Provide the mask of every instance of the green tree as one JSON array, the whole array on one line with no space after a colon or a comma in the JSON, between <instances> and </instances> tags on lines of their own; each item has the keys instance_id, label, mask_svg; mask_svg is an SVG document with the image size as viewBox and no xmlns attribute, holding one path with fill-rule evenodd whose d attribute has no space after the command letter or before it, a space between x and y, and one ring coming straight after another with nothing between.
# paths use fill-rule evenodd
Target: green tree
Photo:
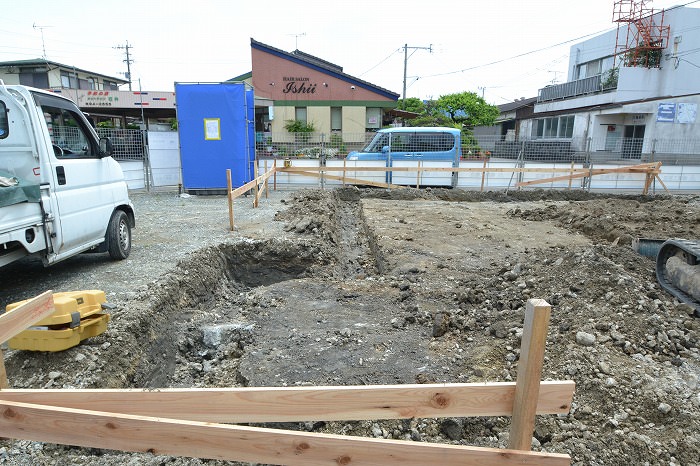
<instances>
[{"instance_id":1,"label":"green tree","mask_svg":"<svg viewBox=\"0 0 700 466\"><path fill-rule=\"evenodd\" d=\"M477 126L489 126L494 124L499 115L499 111L497 107L486 103L484 99L480 97L474 92L461 92L463 93L452 94L441 96L435 103L436 109L446 113L455 122L470 128Z\"/></svg>"},{"instance_id":2,"label":"green tree","mask_svg":"<svg viewBox=\"0 0 700 466\"><path fill-rule=\"evenodd\" d=\"M415 113L422 114L426 111L426 107L422 100L418 98L413 97L411 98L403 99L399 99L397 109L403 110Z\"/></svg>"},{"instance_id":3,"label":"green tree","mask_svg":"<svg viewBox=\"0 0 700 466\"><path fill-rule=\"evenodd\" d=\"M419 117L409 120L409 125L413 127L451 127L455 126L454 122L450 118L443 114L424 114Z\"/></svg>"}]
</instances>

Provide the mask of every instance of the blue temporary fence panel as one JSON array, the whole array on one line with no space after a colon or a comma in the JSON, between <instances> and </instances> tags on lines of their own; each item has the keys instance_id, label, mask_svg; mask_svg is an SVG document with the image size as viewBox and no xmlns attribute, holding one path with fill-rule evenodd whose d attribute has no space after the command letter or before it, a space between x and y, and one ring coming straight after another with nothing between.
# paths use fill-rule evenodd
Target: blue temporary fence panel
<instances>
[{"instance_id":1,"label":"blue temporary fence panel","mask_svg":"<svg viewBox=\"0 0 700 466\"><path fill-rule=\"evenodd\" d=\"M252 88L244 83L215 83L211 84L191 83L175 83L183 186L185 190L218 190L227 188L226 170L231 169L233 188L238 187L253 179L255 155L254 110L254 97Z\"/></svg>"}]
</instances>

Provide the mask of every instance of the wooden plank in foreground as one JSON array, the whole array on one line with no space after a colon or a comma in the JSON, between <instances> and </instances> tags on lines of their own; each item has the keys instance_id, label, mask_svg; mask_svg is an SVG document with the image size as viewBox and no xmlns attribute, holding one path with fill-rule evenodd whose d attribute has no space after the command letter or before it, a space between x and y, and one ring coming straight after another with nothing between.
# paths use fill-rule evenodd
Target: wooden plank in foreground
<instances>
[{"instance_id":1,"label":"wooden plank in foreground","mask_svg":"<svg viewBox=\"0 0 700 466\"><path fill-rule=\"evenodd\" d=\"M52 291L49 290L32 299L8 312L0 315L0 344L5 342L35 323L50 315L55 311Z\"/></svg>"},{"instance_id":2,"label":"wooden plank in foreground","mask_svg":"<svg viewBox=\"0 0 700 466\"><path fill-rule=\"evenodd\" d=\"M307 466L349 465L354 466L421 466L432 464L443 466L486 465L531 465L562 466L570 464L570 456L561 454L526 452L507 450L344 436L196 422L127 415L0 401L0 431L6 437L53 443L136 452L148 452L158 455L181 456L250 462Z\"/></svg>"},{"instance_id":3,"label":"wooden plank in foreground","mask_svg":"<svg viewBox=\"0 0 700 466\"><path fill-rule=\"evenodd\" d=\"M55 311L52 291L49 290L15 308L11 311L0 314L0 344L12 338L33 324L52 314ZM0 348L0 389L8 388L9 384L4 363L4 355Z\"/></svg>"},{"instance_id":4,"label":"wooden plank in foreground","mask_svg":"<svg viewBox=\"0 0 700 466\"><path fill-rule=\"evenodd\" d=\"M2 349L0 349L0 391L9 387L9 384L4 363L4 357Z\"/></svg>"},{"instance_id":5,"label":"wooden plank in foreground","mask_svg":"<svg viewBox=\"0 0 700 466\"><path fill-rule=\"evenodd\" d=\"M501 383L428 384L361 386L229 388L135 389L14 389L0 392L0 400L16 402L33 403L71 408L199 421L236 423L395 419L431 417L506 416L512 415L516 389L514 381ZM574 390L574 381L541 382L536 408L538 414L557 414L569 412Z\"/></svg>"}]
</instances>

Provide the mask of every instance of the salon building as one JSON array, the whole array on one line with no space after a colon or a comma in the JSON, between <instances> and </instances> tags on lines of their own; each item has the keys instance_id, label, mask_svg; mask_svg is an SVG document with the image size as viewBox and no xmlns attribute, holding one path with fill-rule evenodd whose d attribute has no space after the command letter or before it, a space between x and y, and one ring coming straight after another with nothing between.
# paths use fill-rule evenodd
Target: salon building
<instances>
[{"instance_id":1,"label":"salon building","mask_svg":"<svg viewBox=\"0 0 700 466\"><path fill-rule=\"evenodd\" d=\"M256 132L268 132L274 136L287 134L285 125L290 119L313 125L315 132L320 134L341 133L346 141L355 137L363 139L366 132L379 129L394 120L398 94L344 73L342 67L297 50L289 53L251 39L252 72L231 79L231 81L246 81L254 88Z\"/></svg>"}]
</instances>

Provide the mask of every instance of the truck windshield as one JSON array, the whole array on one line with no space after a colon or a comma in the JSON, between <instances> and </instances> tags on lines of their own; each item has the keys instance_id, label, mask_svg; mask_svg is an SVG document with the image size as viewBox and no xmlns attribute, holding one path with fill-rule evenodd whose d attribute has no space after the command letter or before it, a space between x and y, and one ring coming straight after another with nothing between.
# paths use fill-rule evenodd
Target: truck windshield
<instances>
[{"instance_id":1,"label":"truck windshield","mask_svg":"<svg viewBox=\"0 0 700 466\"><path fill-rule=\"evenodd\" d=\"M6 138L9 134L9 127L7 115L7 109L4 102L0 101L0 139Z\"/></svg>"}]
</instances>

